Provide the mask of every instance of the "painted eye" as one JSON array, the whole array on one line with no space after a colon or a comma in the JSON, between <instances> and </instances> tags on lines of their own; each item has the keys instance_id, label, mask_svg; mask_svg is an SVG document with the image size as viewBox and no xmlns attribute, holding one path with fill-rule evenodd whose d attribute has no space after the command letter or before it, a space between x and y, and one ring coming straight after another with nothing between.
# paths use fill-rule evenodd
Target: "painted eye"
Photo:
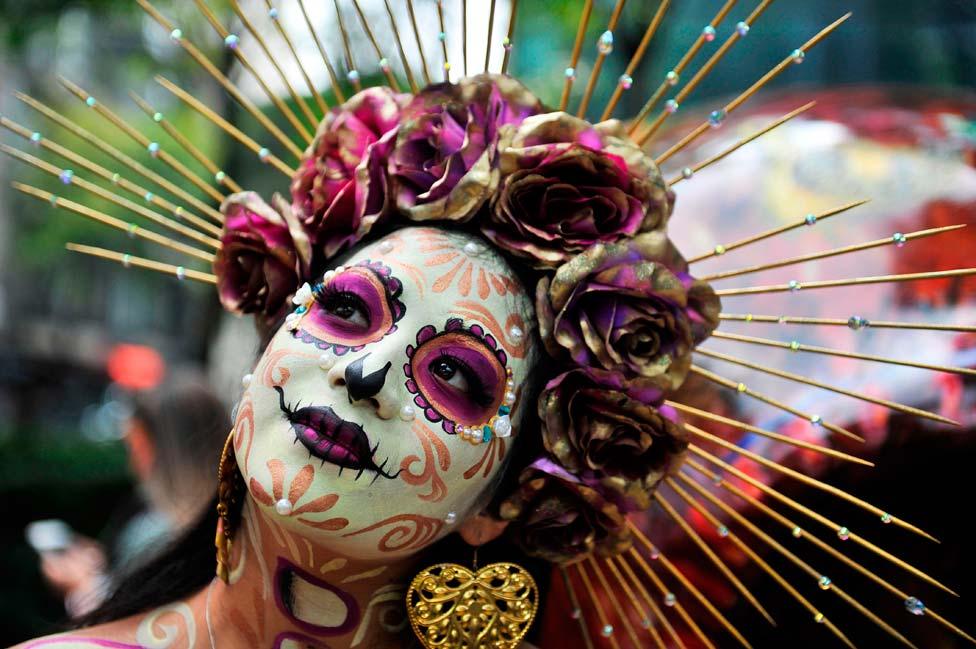
<instances>
[{"instance_id":1,"label":"painted eye","mask_svg":"<svg viewBox=\"0 0 976 649\"><path fill-rule=\"evenodd\" d=\"M369 324L369 313L361 298L356 294L348 292L343 292L324 296L321 301L323 311L357 326L368 328Z\"/></svg>"},{"instance_id":2,"label":"painted eye","mask_svg":"<svg viewBox=\"0 0 976 649\"><path fill-rule=\"evenodd\" d=\"M464 425L475 425L488 421L502 403L507 375L504 366L495 352L487 347L483 340L465 331L456 330L428 336L425 332L418 336L419 345L408 350L410 361L405 369L408 376L407 388L416 395L415 402L426 410L428 418L434 421L442 419ZM433 327L424 329L432 334Z\"/></svg>"},{"instance_id":3,"label":"painted eye","mask_svg":"<svg viewBox=\"0 0 976 649\"><path fill-rule=\"evenodd\" d=\"M302 319L300 335L307 342L313 343L322 349L331 349L337 353L344 353L351 349L357 349L381 339L395 328L396 321L403 317L405 307L399 299L402 288L400 282L391 276L388 268L368 263L348 268L313 289L315 300L306 316Z\"/></svg>"}]
</instances>

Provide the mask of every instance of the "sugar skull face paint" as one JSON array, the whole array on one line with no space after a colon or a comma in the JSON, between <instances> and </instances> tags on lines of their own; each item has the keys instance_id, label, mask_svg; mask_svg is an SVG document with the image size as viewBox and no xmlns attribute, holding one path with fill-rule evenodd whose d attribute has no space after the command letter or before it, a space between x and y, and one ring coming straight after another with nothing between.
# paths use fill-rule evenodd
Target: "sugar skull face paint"
<instances>
[{"instance_id":1,"label":"sugar skull face paint","mask_svg":"<svg viewBox=\"0 0 976 649\"><path fill-rule=\"evenodd\" d=\"M238 419L237 459L253 499L278 523L343 556L383 561L417 552L463 523L481 503L515 438L493 440L490 448L465 442L453 427L481 425L502 409L513 384L525 382L536 356L533 337L534 317L529 297L503 259L476 237L426 228L408 228L357 251L312 289L299 316L275 335L258 364L243 399L250 405ZM517 422L525 406L516 402L510 420ZM405 405L414 407L417 417L401 416ZM457 270L445 280L445 259ZM488 452L496 461L484 461Z\"/></svg>"}]
</instances>

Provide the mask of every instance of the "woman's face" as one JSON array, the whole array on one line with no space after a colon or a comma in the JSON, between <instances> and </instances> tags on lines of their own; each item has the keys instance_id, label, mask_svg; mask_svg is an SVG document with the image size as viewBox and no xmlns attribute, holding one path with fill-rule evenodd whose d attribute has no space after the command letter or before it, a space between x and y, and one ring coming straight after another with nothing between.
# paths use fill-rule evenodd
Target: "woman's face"
<instances>
[{"instance_id":1,"label":"woman's face","mask_svg":"<svg viewBox=\"0 0 976 649\"><path fill-rule=\"evenodd\" d=\"M314 287L306 308L277 332L248 381L236 420L235 451L251 496L273 520L341 554L367 560L389 559L414 553L458 527L484 503L483 493L501 467L514 438L492 434L485 443L484 426L503 417L511 406L510 422L517 422L527 404L518 399L535 354L529 333L535 324L530 299L505 262L480 239L429 228L403 229L359 250ZM504 434L504 421L494 428Z\"/></svg>"}]
</instances>

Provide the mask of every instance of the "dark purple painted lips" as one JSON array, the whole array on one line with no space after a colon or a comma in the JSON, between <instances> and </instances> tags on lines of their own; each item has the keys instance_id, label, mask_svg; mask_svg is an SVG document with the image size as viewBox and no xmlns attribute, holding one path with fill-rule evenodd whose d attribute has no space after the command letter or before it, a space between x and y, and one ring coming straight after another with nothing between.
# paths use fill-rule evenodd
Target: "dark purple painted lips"
<instances>
[{"instance_id":1,"label":"dark purple painted lips","mask_svg":"<svg viewBox=\"0 0 976 649\"><path fill-rule=\"evenodd\" d=\"M279 405L286 418L290 423L297 440L314 456L326 462L339 466L341 471L345 468L357 470L357 479L367 470L389 479L394 479L399 474L388 474L383 470L390 458L378 466L374 459L379 443L370 448L369 438L361 426L341 418L329 406L309 406L296 409L285 402L283 387L273 386L279 395Z\"/></svg>"}]
</instances>

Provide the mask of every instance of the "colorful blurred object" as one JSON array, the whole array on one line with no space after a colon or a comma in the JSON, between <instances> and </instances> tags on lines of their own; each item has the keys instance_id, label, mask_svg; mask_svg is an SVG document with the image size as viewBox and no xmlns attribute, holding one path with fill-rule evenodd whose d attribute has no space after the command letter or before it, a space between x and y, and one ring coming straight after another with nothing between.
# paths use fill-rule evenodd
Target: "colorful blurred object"
<instances>
[{"instance_id":1,"label":"colorful blurred object","mask_svg":"<svg viewBox=\"0 0 976 649\"><path fill-rule=\"evenodd\" d=\"M166 365L161 355L155 350L147 346L131 344L118 344L113 347L108 355L106 366L107 372L110 378L121 387L131 390L146 390L158 387L166 373Z\"/></svg>"}]
</instances>

